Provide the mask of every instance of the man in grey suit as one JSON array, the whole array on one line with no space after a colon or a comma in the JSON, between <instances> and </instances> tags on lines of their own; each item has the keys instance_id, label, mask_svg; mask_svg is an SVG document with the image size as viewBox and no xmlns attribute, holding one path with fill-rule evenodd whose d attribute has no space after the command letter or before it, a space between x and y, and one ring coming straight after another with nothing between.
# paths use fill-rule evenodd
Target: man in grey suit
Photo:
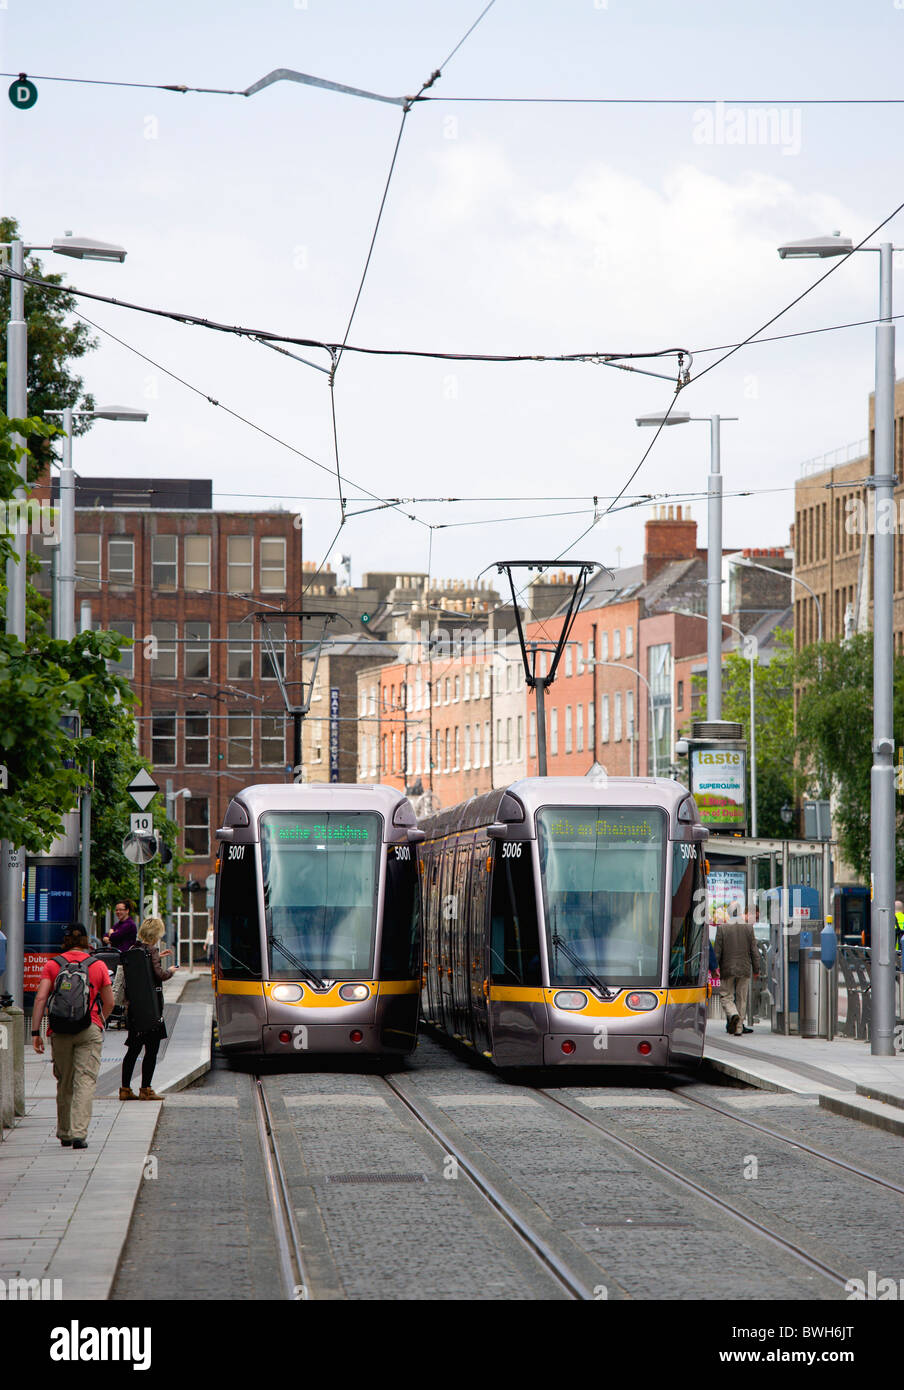
<instances>
[{"instance_id":1,"label":"man in grey suit","mask_svg":"<svg viewBox=\"0 0 904 1390\"><path fill-rule=\"evenodd\" d=\"M721 980L719 996L727 1017L726 1031L740 1036L745 1030L743 1019L746 1013L750 979L759 974L759 959L752 917L742 915L717 927L714 949L718 961Z\"/></svg>"}]
</instances>

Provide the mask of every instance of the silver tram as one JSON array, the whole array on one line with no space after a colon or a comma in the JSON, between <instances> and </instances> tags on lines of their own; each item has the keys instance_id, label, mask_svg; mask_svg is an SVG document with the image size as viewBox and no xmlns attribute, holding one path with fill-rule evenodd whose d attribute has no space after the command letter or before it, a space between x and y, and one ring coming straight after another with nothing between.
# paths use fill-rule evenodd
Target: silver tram
<instances>
[{"instance_id":1,"label":"silver tram","mask_svg":"<svg viewBox=\"0 0 904 1390\"><path fill-rule=\"evenodd\" d=\"M228 1053L302 1055L321 1053L406 1054L416 1047L421 951L415 846L422 837L408 801L398 791L379 785L323 784L279 785L253 785L235 794L218 834L219 850L216 887L213 979L220 1046Z\"/></svg>"},{"instance_id":2,"label":"silver tram","mask_svg":"<svg viewBox=\"0 0 904 1390\"><path fill-rule=\"evenodd\" d=\"M702 843L706 836L693 799L678 783L663 779L610 778L597 784L589 779L548 777L525 779L420 821L427 838L418 850L425 938L422 1014L428 1021L502 1067L634 1065L656 1068L700 1059L704 1040L708 959Z\"/></svg>"}]
</instances>

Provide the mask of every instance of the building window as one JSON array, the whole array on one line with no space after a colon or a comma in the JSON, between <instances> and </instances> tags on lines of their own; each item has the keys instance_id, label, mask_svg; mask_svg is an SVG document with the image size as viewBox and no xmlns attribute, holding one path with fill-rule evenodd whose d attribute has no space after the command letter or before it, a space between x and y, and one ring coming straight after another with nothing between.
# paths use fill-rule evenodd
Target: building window
<instances>
[{"instance_id":1,"label":"building window","mask_svg":"<svg viewBox=\"0 0 904 1390\"><path fill-rule=\"evenodd\" d=\"M677 683L677 710L682 711L684 707L684 682L680 680Z\"/></svg>"},{"instance_id":2,"label":"building window","mask_svg":"<svg viewBox=\"0 0 904 1390\"><path fill-rule=\"evenodd\" d=\"M607 694L602 696L601 709L600 734L600 743L608 743L610 739L610 710L609 695Z\"/></svg>"},{"instance_id":3,"label":"building window","mask_svg":"<svg viewBox=\"0 0 904 1390\"><path fill-rule=\"evenodd\" d=\"M460 698L460 677L456 676L454 679L454 702L459 702Z\"/></svg>"},{"instance_id":4,"label":"building window","mask_svg":"<svg viewBox=\"0 0 904 1390\"><path fill-rule=\"evenodd\" d=\"M652 771L654 746L651 740L655 740L656 764L661 771L669 766L673 744L672 729L673 663L670 643L664 643L648 648L648 676L651 693L653 724L648 760L648 773Z\"/></svg>"},{"instance_id":5,"label":"building window","mask_svg":"<svg viewBox=\"0 0 904 1390\"><path fill-rule=\"evenodd\" d=\"M286 539L281 537L260 539L260 585L262 593L284 593L286 589Z\"/></svg>"},{"instance_id":6,"label":"building window","mask_svg":"<svg viewBox=\"0 0 904 1390\"><path fill-rule=\"evenodd\" d=\"M252 735L252 719L251 715L230 712L228 716L227 745L227 754L226 761L229 766L252 766L253 760Z\"/></svg>"},{"instance_id":7,"label":"building window","mask_svg":"<svg viewBox=\"0 0 904 1390\"><path fill-rule=\"evenodd\" d=\"M177 584L178 538L175 534L159 534L152 537L151 546L151 575L152 589L164 592L176 592Z\"/></svg>"},{"instance_id":8,"label":"building window","mask_svg":"<svg viewBox=\"0 0 904 1390\"><path fill-rule=\"evenodd\" d=\"M285 715L278 714L273 716L267 715L261 717L260 738L261 742L260 751L261 766L285 766Z\"/></svg>"},{"instance_id":9,"label":"building window","mask_svg":"<svg viewBox=\"0 0 904 1390\"><path fill-rule=\"evenodd\" d=\"M108 542L108 578L111 586L134 588L134 542L132 538L116 537L111 537Z\"/></svg>"},{"instance_id":10,"label":"building window","mask_svg":"<svg viewBox=\"0 0 904 1390\"><path fill-rule=\"evenodd\" d=\"M450 697L451 684L450 679L446 677L444 684L444 702L447 706L450 702L451 696Z\"/></svg>"},{"instance_id":11,"label":"building window","mask_svg":"<svg viewBox=\"0 0 904 1390\"><path fill-rule=\"evenodd\" d=\"M274 652L279 673L284 677L286 666L286 622L268 622L266 625L273 643ZM277 670L274 666L272 658L265 645L261 649L261 680L277 680ZM376 714L376 687L371 687L371 713Z\"/></svg>"},{"instance_id":12,"label":"building window","mask_svg":"<svg viewBox=\"0 0 904 1390\"><path fill-rule=\"evenodd\" d=\"M470 701L471 674L470 672L465 672L463 679L463 701Z\"/></svg>"},{"instance_id":13,"label":"building window","mask_svg":"<svg viewBox=\"0 0 904 1390\"><path fill-rule=\"evenodd\" d=\"M184 844L185 854L207 857L210 851L209 830L209 799L205 797L188 797L185 804Z\"/></svg>"},{"instance_id":14,"label":"building window","mask_svg":"<svg viewBox=\"0 0 904 1390\"><path fill-rule=\"evenodd\" d=\"M615 693L614 698L614 741L620 741L622 738L622 698L621 693Z\"/></svg>"},{"instance_id":15,"label":"building window","mask_svg":"<svg viewBox=\"0 0 904 1390\"><path fill-rule=\"evenodd\" d=\"M505 723L505 761L509 762L512 758L512 719L507 717Z\"/></svg>"},{"instance_id":16,"label":"building window","mask_svg":"<svg viewBox=\"0 0 904 1390\"><path fill-rule=\"evenodd\" d=\"M537 756L537 735L536 712L531 712L529 718L529 757L532 759Z\"/></svg>"},{"instance_id":17,"label":"building window","mask_svg":"<svg viewBox=\"0 0 904 1390\"><path fill-rule=\"evenodd\" d=\"M176 716L174 712L153 712L151 721L152 729L152 761L156 767L175 766L176 762Z\"/></svg>"},{"instance_id":18,"label":"building window","mask_svg":"<svg viewBox=\"0 0 904 1390\"><path fill-rule=\"evenodd\" d=\"M446 727L445 734L445 771L451 771L451 729Z\"/></svg>"},{"instance_id":19,"label":"building window","mask_svg":"<svg viewBox=\"0 0 904 1390\"><path fill-rule=\"evenodd\" d=\"M156 621L151 624L151 633L156 643L156 655L153 659L152 673L153 679L174 679L178 676L177 649L177 626L176 622Z\"/></svg>"},{"instance_id":20,"label":"building window","mask_svg":"<svg viewBox=\"0 0 904 1390\"><path fill-rule=\"evenodd\" d=\"M565 707L564 751L567 755L573 752L573 725L572 708L570 705Z\"/></svg>"},{"instance_id":21,"label":"building window","mask_svg":"<svg viewBox=\"0 0 904 1390\"><path fill-rule=\"evenodd\" d=\"M209 535L199 535L184 537L184 586L186 590L198 591L210 589L210 569L211 539Z\"/></svg>"},{"instance_id":22,"label":"building window","mask_svg":"<svg viewBox=\"0 0 904 1390\"><path fill-rule=\"evenodd\" d=\"M210 622L193 621L185 623L185 677L203 679L210 679Z\"/></svg>"},{"instance_id":23,"label":"building window","mask_svg":"<svg viewBox=\"0 0 904 1390\"><path fill-rule=\"evenodd\" d=\"M475 769L480 768L481 750L481 726L479 722L474 724L473 733L473 764Z\"/></svg>"},{"instance_id":24,"label":"building window","mask_svg":"<svg viewBox=\"0 0 904 1390\"><path fill-rule=\"evenodd\" d=\"M625 656L632 656L634 649L634 633L633 626L626 626L625 645Z\"/></svg>"},{"instance_id":25,"label":"building window","mask_svg":"<svg viewBox=\"0 0 904 1390\"><path fill-rule=\"evenodd\" d=\"M570 642L566 644L565 657L565 676L568 677L572 676L573 672L572 647Z\"/></svg>"},{"instance_id":26,"label":"building window","mask_svg":"<svg viewBox=\"0 0 904 1390\"><path fill-rule=\"evenodd\" d=\"M608 631L603 631L601 634L601 660L606 662L609 658L609 635Z\"/></svg>"},{"instance_id":27,"label":"building window","mask_svg":"<svg viewBox=\"0 0 904 1390\"><path fill-rule=\"evenodd\" d=\"M31 581L39 592L46 595L50 595L52 591L52 575L53 555L56 551L56 545L48 548L45 536L38 534L33 534L31 550L40 563L40 570L33 575Z\"/></svg>"},{"instance_id":28,"label":"building window","mask_svg":"<svg viewBox=\"0 0 904 1390\"><path fill-rule=\"evenodd\" d=\"M249 536L228 536L227 541L227 590L231 593L251 593L254 587L253 578L253 538Z\"/></svg>"},{"instance_id":29,"label":"building window","mask_svg":"<svg viewBox=\"0 0 904 1390\"><path fill-rule=\"evenodd\" d=\"M625 700L626 710L625 710L627 730L630 738L637 738L637 732L634 717L634 693L630 691L626 693Z\"/></svg>"},{"instance_id":30,"label":"building window","mask_svg":"<svg viewBox=\"0 0 904 1390\"><path fill-rule=\"evenodd\" d=\"M186 712L185 717L185 766L208 766L210 761L209 736L210 717L208 712Z\"/></svg>"},{"instance_id":31,"label":"building window","mask_svg":"<svg viewBox=\"0 0 904 1390\"><path fill-rule=\"evenodd\" d=\"M593 752L595 748L595 703L590 701L587 707L587 743L588 751Z\"/></svg>"},{"instance_id":32,"label":"building window","mask_svg":"<svg viewBox=\"0 0 904 1390\"><path fill-rule=\"evenodd\" d=\"M491 721L487 719L484 723L484 767L490 767L492 760L492 738Z\"/></svg>"},{"instance_id":33,"label":"building window","mask_svg":"<svg viewBox=\"0 0 904 1390\"><path fill-rule=\"evenodd\" d=\"M621 660L621 631L619 627L613 631L613 660Z\"/></svg>"},{"instance_id":34,"label":"building window","mask_svg":"<svg viewBox=\"0 0 904 1390\"><path fill-rule=\"evenodd\" d=\"M471 725L464 725L464 763L463 765L466 770L471 768Z\"/></svg>"},{"instance_id":35,"label":"building window","mask_svg":"<svg viewBox=\"0 0 904 1390\"><path fill-rule=\"evenodd\" d=\"M491 691L491 670L489 666L484 667L483 680L483 694L484 698L489 698Z\"/></svg>"},{"instance_id":36,"label":"building window","mask_svg":"<svg viewBox=\"0 0 904 1390\"><path fill-rule=\"evenodd\" d=\"M558 755L558 709L553 709L550 713L550 751L551 755Z\"/></svg>"},{"instance_id":37,"label":"building window","mask_svg":"<svg viewBox=\"0 0 904 1390\"><path fill-rule=\"evenodd\" d=\"M88 589L99 589L101 576L101 538L99 534L76 534L76 575L78 587Z\"/></svg>"},{"instance_id":38,"label":"building window","mask_svg":"<svg viewBox=\"0 0 904 1390\"><path fill-rule=\"evenodd\" d=\"M576 705L576 750L578 753L583 752L584 744L583 704Z\"/></svg>"},{"instance_id":39,"label":"building window","mask_svg":"<svg viewBox=\"0 0 904 1390\"><path fill-rule=\"evenodd\" d=\"M523 716L518 714L516 728L516 759L520 762L523 755Z\"/></svg>"},{"instance_id":40,"label":"building window","mask_svg":"<svg viewBox=\"0 0 904 1390\"><path fill-rule=\"evenodd\" d=\"M459 770L460 766L460 727L456 725L454 732L454 770Z\"/></svg>"},{"instance_id":41,"label":"building window","mask_svg":"<svg viewBox=\"0 0 904 1390\"><path fill-rule=\"evenodd\" d=\"M130 680L134 674L134 650L132 643L134 636L134 622L116 619L109 623L109 630L117 633L130 640L121 648L121 655L119 661L111 661L107 664L109 670Z\"/></svg>"},{"instance_id":42,"label":"building window","mask_svg":"<svg viewBox=\"0 0 904 1390\"><path fill-rule=\"evenodd\" d=\"M227 623L227 680L249 680L253 678L253 630L249 622Z\"/></svg>"}]
</instances>

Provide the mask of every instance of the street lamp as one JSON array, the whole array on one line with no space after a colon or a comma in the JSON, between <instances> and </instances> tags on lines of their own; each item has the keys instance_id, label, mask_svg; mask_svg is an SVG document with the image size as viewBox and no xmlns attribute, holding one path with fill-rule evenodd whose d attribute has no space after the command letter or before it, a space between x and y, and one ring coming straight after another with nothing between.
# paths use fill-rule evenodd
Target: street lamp
<instances>
[{"instance_id":1,"label":"street lamp","mask_svg":"<svg viewBox=\"0 0 904 1390\"><path fill-rule=\"evenodd\" d=\"M127 407L113 405L87 410L67 409L46 411L49 416L57 415L62 417L64 433L62 462L60 472L60 534L59 557L55 589L54 635L64 641L71 640L75 632L75 477L72 465L72 438L74 417L95 418L123 422L147 422L148 413Z\"/></svg>"},{"instance_id":2,"label":"street lamp","mask_svg":"<svg viewBox=\"0 0 904 1390\"><path fill-rule=\"evenodd\" d=\"M729 564L750 568L754 568L786 579L803 587L813 597L817 611L817 640L820 645L823 639L823 612L821 600L812 588L804 581L800 579L797 575L755 562L745 557L729 556Z\"/></svg>"},{"instance_id":3,"label":"street lamp","mask_svg":"<svg viewBox=\"0 0 904 1390\"><path fill-rule=\"evenodd\" d=\"M638 416L636 422L639 427L658 427L665 425L701 422L709 423L711 432L711 461L708 479L707 584L707 697L708 719L719 722L722 717L721 663L721 606L722 514L722 481L720 469L720 428L723 420L735 421L739 417L693 417L685 412L664 412Z\"/></svg>"},{"instance_id":4,"label":"street lamp","mask_svg":"<svg viewBox=\"0 0 904 1390\"><path fill-rule=\"evenodd\" d=\"M75 238L68 234L47 246L26 245L20 238L2 245L9 251L10 285L9 321L7 331L7 414L9 418L27 418L27 326L25 318L25 253L33 251L50 251L81 259L124 261L126 253L122 247L86 238ZM20 1008L23 1002L24 968L24 908L20 875L24 873L24 853L9 841L0 844L0 915L8 940L8 957L5 978L6 988ZM7 589L5 631L24 643L26 631L26 538L23 528L16 527L17 534L9 538L12 551L6 570ZM18 466L20 480L13 498L19 508L24 504L27 478L26 440L17 434L11 437L12 446L21 450Z\"/></svg>"},{"instance_id":5,"label":"street lamp","mask_svg":"<svg viewBox=\"0 0 904 1390\"><path fill-rule=\"evenodd\" d=\"M873 927L871 937L871 1054L878 1056L894 1056L895 1000L895 960L892 941L895 887L895 786L894 782L893 673L894 527L876 524L873 545L874 570L873 655L873 725L871 781L871 890ZM884 242L877 247L854 247L851 240L837 235L789 243L778 248L780 257L823 258L863 251L879 254L879 320L876 325L873 476L867 481L874 491L876 517L893 515L895 479L894 457L895 330L892 314L892 243Z\"/></svg>"}]
</instances>

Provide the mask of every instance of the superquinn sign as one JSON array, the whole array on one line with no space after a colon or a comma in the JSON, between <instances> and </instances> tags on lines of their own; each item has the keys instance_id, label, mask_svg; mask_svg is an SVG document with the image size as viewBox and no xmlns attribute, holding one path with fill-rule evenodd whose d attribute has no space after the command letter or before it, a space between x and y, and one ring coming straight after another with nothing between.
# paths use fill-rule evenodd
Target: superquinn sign
<instances>
[{"instance_id":1,"label":"superquinn sign","mask_svg":"<svg viewBox=\"0 0 904 1390\"><path fill-rule=\"evenodd\" d=\"M703 824L715 830L743 830L747 824L746 787L746 749L742 746L713 745L699 745L690 749L691 788Z\"/></svg>"}]
</instances>

